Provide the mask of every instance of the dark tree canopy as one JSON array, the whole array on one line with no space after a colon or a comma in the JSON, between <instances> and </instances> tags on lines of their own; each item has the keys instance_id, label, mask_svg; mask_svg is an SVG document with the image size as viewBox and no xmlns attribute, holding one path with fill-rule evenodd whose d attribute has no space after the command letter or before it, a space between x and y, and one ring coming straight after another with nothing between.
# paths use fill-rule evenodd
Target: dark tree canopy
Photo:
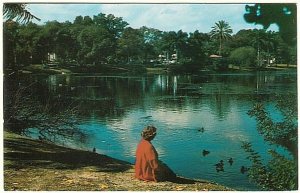
<instances>
[{"instance_id":1,"label":"dark tree canopy","mask_svg":"<svg viewBox=\"0 0 300 193\"><path fill-rule=\"evenodd\" d=\"M246 22L251 23L259 24L263 25L266 30L271 24L277 24L279 28L280 33L282 37L286 42L290 44L294 44L296 43L297 25L297 9L296 4L283 4L279 3L273 4L266 4L258 3L253 6L246 5L245 9L247 13L244 16Z\"/></svg>"},{"instance_id":2,"label":"dark tree canopy","mask_svg":"<svg viewBox=\"0 0 300 193\"><path fill-rule=\"evenodd\" d=\"M181 30L177 31L163 31L144 26L138 29L131 28L123 18L108 14L100 13L92 17L88 16L78 16L71 22L48 21L42 25L13 21L23 17L26 21L36 18L26 10L26 4L14 3L4 5L4 17L17 18L4 22L3 38L4 46L4 66L13 69L34 64L45 64L53 62L57 65L77 71L88 70L94 71L94 69L85 69L91 67L102 71L104 66L119 65L123 67L129 60L131 64L143 65L148 67L165 66L170 64L176 67L182 67L181 71L190 71L191 65L195 67L192 72L211 66L212 62L209 56L218 53L227 59L232 52L241 47L253 47L257 53L256 66L264 67L271 63L284 64L296 64L296 45L288 43L285 39L295 42L295 9L294 4L258 4L246 7L247 11L245 17L247 21L263 24L267 28L272 23L279 23L281 32L269 32L265 30L242 30L236 34L232 34L232 30L228 22L223 20L215 23L210 33L202 33L198 31L188 33ZM55 54L55 61L50 61L50 55ZM250 62L239 60L239 65ZM283 14L282 19L276 14Z\"/></svg>"}]
</instances>

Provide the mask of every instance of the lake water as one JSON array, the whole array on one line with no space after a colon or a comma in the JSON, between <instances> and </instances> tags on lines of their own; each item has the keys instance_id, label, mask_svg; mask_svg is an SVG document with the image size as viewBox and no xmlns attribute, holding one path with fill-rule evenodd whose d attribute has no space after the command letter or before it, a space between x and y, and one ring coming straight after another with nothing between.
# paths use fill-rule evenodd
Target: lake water
<instances>
[{"instance_id":1,"label":"lake water","mask_svg":"<svg viewBox=\"0 0 300 193\"><path fill-rule=\"evenodd\" d=\"M256 121L246 114L255 103L254 97L260 96L274 120L280 120L282 117L272 102L263 99L275 94L297 93L297 76L295 72L254 72L252 73L228 74L186 75L177 76L165 75L115 76L73 74L69 75L51 75L43 79L39 78L42 83L47 85L49 90L58 97L76 102L80 102L81 106L80 128L87 136L84 142L72 141L72 145L81 148L91 150L94 146L98 152L116 158L134 163L136 146L140 139L140 132L146 125L153 125L158 128L158 133L153 143L159 153L159 158L169 165L178 175L190 178L197 178L211 181L240 190L256 190L256 186L249 182L247 176L239 171L242 166L250 166L250 162L246 159L247 155L241 147L242 142L251 142L255 150L260 152L265 162L271 157L266 153L268 149L278 149L278 147L268 145L258 133L256 129ZM214 165L221 160L225 160L224 172L217 172ZM232 157L234 161L231 166L226 160ZM202 153L203 150L209 150L209 154L204 157ZM204 128L203 132L198 130Z\"/></svg>"}]
</instances>

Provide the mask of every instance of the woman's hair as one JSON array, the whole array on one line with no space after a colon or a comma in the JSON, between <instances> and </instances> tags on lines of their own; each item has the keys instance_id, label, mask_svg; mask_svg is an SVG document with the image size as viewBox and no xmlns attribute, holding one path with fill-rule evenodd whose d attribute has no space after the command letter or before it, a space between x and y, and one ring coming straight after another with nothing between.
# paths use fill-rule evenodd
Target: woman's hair
<instances>
[{"instance_id":1,"label":"woman's hair","mask_svg":"<svg viewBox=\"0 0 300 193\"><path fill-rule=\"evenodd\" d=\"M150 139L156 135L156 130L158 129L153 126L148 126L146 127L145 127L141 133L142 138L146 140Z\"/></svg>"}]
</instances>

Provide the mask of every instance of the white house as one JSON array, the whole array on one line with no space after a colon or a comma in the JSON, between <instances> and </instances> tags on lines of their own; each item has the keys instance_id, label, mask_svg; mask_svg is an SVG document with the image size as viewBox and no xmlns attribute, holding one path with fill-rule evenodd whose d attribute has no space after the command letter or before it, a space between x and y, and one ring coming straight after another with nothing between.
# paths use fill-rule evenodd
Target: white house
<instances>
[{"instance_id":1,"label":"white house","mask_svg":"<svg viewBox=\"0 0 300 193\"><path fill-rule=\"evenodd\" d=\"M48 58L47 58L49 62L53 62L57 60L57 57L55 53L48 53Z\"/></svg>"}]
</instances>

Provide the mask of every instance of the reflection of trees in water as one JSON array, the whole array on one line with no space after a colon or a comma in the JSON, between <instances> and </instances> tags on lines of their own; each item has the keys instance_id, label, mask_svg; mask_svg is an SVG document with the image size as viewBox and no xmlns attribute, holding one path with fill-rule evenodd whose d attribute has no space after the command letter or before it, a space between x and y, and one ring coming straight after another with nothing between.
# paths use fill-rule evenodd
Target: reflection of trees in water
<instances>
[{"instance_id":1,"label":"reflection of trees in water","mask_svg":"<svg viewBox=\"0 0 300 193\"><path fill-rule=\"evenodd\" d=\"M105 116L121 116L124 112L134 108L144 109L150 106L164 108L167 110L181 110L188 106L196 105L198 103L202 103L204 98L208 100L211 110L220 118L226 118L226 114L230 111L231 102L232 98L236 98L241 99L244 94L250 95L255 94L259 91L270 93L272 90L265 91L266 88L271 87L274 82L281 81L283 76L278 76L273 73L262 72L257 74L253 73L220 75L221 74L196 76L188 75L180 75L176 76L170 75L163 75L127 76L59 76L48 83L51 90L58 96L68 97L74 100L83 100L85 105L80 109L87 114L89 110L100 117ZM192 98L197 100L189 100Z\"/></svg>"},{"instance_id":2,"label":"reflection of trees in water","mask_svg":"<svg viewBox=\"0 0 300 193\"><path fill-rule=\"evenodd\" d=\"M231 103L230 105L231 99L229 95L218 94L214 94L213 96L212 94L212 98L214 98L214 100L210 100L210 107L214 113L215 111L216 113L216 115L221 119L225 119L227 114L231 112L230 111Z\"/></svg>"},{"instance_id":3,"label":"reflection of trees in water","mask_svg":"<svg viewBox=\"0 0 300 193\"><path fill-rule=\"evenodd\" d=\"M48 121L54 125L65 124L61 121L53 121L55 116L60 114L63 119L64 113L69 109L71 104L78 107L74 120L78 118L84 119L93 117L94 120L113 119L121 119L126 116L126 113L136 109L141 110L154 109L162 109L166 111L175 111L182 112L188 109L196 109L201 111L202 108L209 108L211 112L221 119L226 119L228 114L235 103L240 100L247 101L249 96L256 94L257 81L261 89L274 83L279 83L288 79L291 83L288 88L292 88L296 84L290 76L275 76L272 74L262 73L258 76L249 73L245 75L210 75L196 76L182 75L178 76L164 75L154 75L131 77L133 76L85 76L63 75L54 75L46 77L38 76L28 76L20 81L24 86L34 82L34 84L27 89L28 97L18 97L19 103L28 107L17 106L18 112L24 113L23 109L29 109L28 106L35 107L33 112L45 116ZM20 86L18 81L14 79L7 79L5 85L5 89L10 92L5 92L6 102L13 101L8 99L9 96L13 96ZM24 128L31 127L32 116L25 115L21 120L25 120L26 124L18 122ZM61 126L59 131L65 131L68 133L72 133L71 127L69 128ZM35 121L41 121L42 117L35 116ZM7 124L9 119L7 116L11 113L5 113ZM278 88L283 90L288 86L284 85ZM5 112L14 108L7 108L9 104L7 103Z\"/></svg>"}]
</instances>

